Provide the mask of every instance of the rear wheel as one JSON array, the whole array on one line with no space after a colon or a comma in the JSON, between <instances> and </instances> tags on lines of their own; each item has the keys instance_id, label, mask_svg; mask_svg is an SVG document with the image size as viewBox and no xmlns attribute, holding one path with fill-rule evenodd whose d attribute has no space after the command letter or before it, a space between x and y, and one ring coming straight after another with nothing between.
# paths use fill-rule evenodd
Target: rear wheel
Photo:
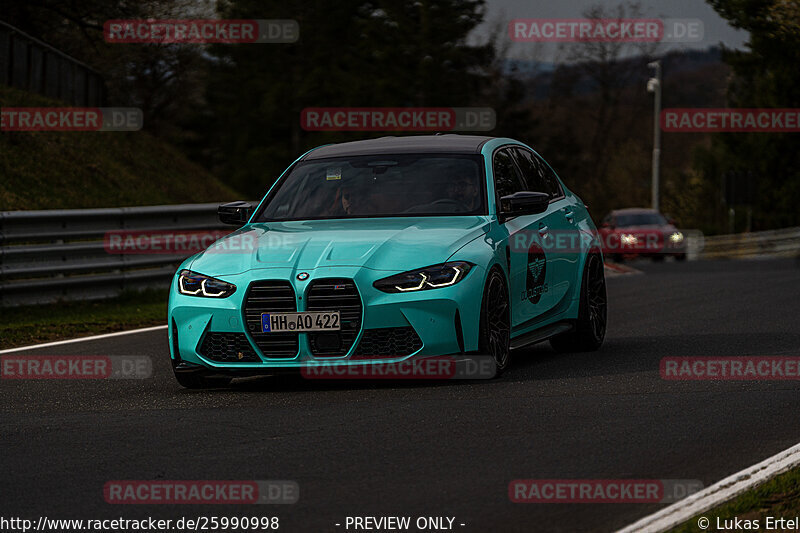
<instances>
[{"instance_id":1,"label":"rear wheel","mask_svg":"<svg viewBox=\"0 0 800 533\"><path fill-rule=\"evenodd\" d=\"M503 275L498 270L492 270L487 279L483 295L480 320L479 349L481 354L491 355L494 359L496 370L496 375L500 375L508 366L510 362L510 311L508 293Z\"/></svg>"},{"instance_id":2,"label":"rear wheel","mask_svg":"<svg viewBox=\"0 0 800 533\"><path fill-rule=\"evenodd\" d=\"M594 351L600 348L605 337L607 320L607 296L603 262L598 254L591 254L588 258L584 270L582 282L579 309L579 314L574 330L554 337L550 341L551 345L557 352L581 352Z\"/></svg>"}]
</instances>

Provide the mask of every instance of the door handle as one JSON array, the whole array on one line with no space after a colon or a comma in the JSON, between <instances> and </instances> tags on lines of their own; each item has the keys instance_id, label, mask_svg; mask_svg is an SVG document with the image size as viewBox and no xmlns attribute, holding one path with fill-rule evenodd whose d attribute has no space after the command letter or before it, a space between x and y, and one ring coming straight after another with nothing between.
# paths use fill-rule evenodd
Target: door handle
<instances>
[{"instance_id":1,"label":"door handle","mask_svg":"<svg viewBox=\"0 0 800 533\"><path fill-rule=\"evenodd\" d=\"M540 224L538 231L539 235L544 238L546 238L549 234L549 227L543 224Z\"/></svg>"}]
</instances>

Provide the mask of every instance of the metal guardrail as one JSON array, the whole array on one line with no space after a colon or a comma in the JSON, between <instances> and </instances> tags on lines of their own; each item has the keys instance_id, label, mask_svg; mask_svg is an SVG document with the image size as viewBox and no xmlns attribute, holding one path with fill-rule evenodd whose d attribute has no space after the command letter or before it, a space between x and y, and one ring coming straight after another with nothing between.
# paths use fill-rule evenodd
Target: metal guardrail
<instances>
[{"instance_id":1,"label":"metal guardrail","mask_svg":"<svg viewBox=\"0 0 800 533\"><path fill-rule=\"evenodd\" d=\"M109 253L104 236L116 231L168 232L173 233L201 230L232 230L231 226L222 225L217 218L218 203L97 209L0 212L0 306L9 306L42 303L73 299L97 299L114 296L127 289L166 288L179 262L192 253ZM689 259L745 258L766 255L798 255L800 251L800 227L754 233L705 237L699 232L687 232Z\"/></svg>"},{"instance_id":2,"label":"metal guardrail","mask_svg":"<svg viewBox=\"0 0 800 533\"><path fill-rule=\"evenodd\" d=\"M98 299L118 295L122 290L152 287L166 287L178 264L190 254L117 254L108 252L104 238L108 232L120 230L154 231L165 230L169 232L232 229L219 223L216 212L219 203L98 209L0 212L0 306L47 303L64 299Z\"/></svg>"},{"instance_id":3,"label":"metal guardrail","mask_svg":"<svg viewBox=\"0 0 800 533\"><path fill-rule=\"evenodd\" d=\"M704 237L704 245L699 257L702 259L749 258L767 255L792 257L800 254L800 228L788 228L779 230L716 236Z\"/></svg>"}]
</instances>

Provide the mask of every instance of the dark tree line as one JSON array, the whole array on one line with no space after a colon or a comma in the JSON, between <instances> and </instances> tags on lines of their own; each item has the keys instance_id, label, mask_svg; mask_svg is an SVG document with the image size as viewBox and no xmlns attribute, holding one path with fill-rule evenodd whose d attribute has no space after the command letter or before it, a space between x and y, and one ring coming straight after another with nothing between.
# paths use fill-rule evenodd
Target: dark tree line
<instances>
[{"instance_id":1,"label":"dark tree line","mask_svg":"<svg viewBox=\"0 0 800 533\"><path fill-rule=\"evenodd\" d=\"M652 132L651 98L643 91L649 72L645 64L659 52L651 46L576 43L560 50L561 63L548 78L527 79L508 66L505 20L478 35L474 30L486 21L484 0L356 0L295 2L288 0L148 0L113 2L102 0L7 0L0 18L101 70L107 81L109 104L143 108L147 130L177 146L250 199L259 197L290 162L312 146L386 133L307 132L301 128L301 111L309 107L492 107L497 113L497 127L488 134L518 138L537 147L590 206L596 219L612 208L648 204ZM800 225L800 153L797 134L756 134L664 136L662 204L685 225L712 231L725 231L728 211L723 192L726 176L737 173L752 177L755 189L749 199L753 229ZM751 33L746 51L725 51L723 58L733 73L725 95L685 78L670 79L669 65L665 66L665 106L799 107L800 97L800 8L795 0L707 0L722 17ZM109 44L102 37L103 22L110 19L175 18L213 18L296 19L300 28L300 40L289 44L198 45L194 44ZM602 18L648 16L637 3L624 2L612 7L595 7L578 16ZM716 86L724 86L728 71L711 70ZM535 100L545 82L546 99Z\"/></svg>"},{"instance_id":2,"label":"dark tree line","mask_svg":"<svg viewBox=\"0 0 800 533\"><path fill-rule=\"evenodd\" d=\"M726 50L723 57L724 61L731 66L734 75L729 83L727 97L729 107L752 108L800 108L800 4L795 0L708 0L714 9L734 27L746 30L750 33L746 51ZM708 183L723 183L730 180L729 176L742 176L751 181L752 194L745 205L731 205L725 207L752 208L752 229L757 230L800 225L800 138L797 133L729 133L716 135L710 148L697 153L697 166ZM746 222L742 220L736 223L736 230L744 229ZM739 209L740 214L747 209Z\"/></svg>"}]
</instances>

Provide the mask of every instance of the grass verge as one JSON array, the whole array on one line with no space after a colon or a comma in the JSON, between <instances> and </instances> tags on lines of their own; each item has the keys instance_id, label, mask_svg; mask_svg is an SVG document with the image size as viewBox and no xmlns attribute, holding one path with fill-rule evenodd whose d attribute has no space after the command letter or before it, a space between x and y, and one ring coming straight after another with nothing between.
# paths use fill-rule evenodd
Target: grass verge
<instances>
[{"instance_id":1,"label":"grass verge","mask_svg":"<svg viewBox=\"0 0 800 533\"><path fill-rule=\"evenodd\" d=\"M0 320L0 349L4 349L71 338L165 324L167 311L167 293L162 290L149 290L145 291L125 293L116 298L91 302L66 302L55 304L7 308L3 310Z\"/></svg>"},{"instance_id":2,"label":"grass verge","mask_svg":"<svg viewBox=\"0 0 800 533\"><path fill-rule=\"evenodd\" d=\"M231 201L240 198L239 194L163 140L145 131L131 132L24 132L4 131L0 137L0 211L43 209L89 208ZM0 107L62 107L66 104L37 95L0 85Z\"/></svg>"}]
</instances>

